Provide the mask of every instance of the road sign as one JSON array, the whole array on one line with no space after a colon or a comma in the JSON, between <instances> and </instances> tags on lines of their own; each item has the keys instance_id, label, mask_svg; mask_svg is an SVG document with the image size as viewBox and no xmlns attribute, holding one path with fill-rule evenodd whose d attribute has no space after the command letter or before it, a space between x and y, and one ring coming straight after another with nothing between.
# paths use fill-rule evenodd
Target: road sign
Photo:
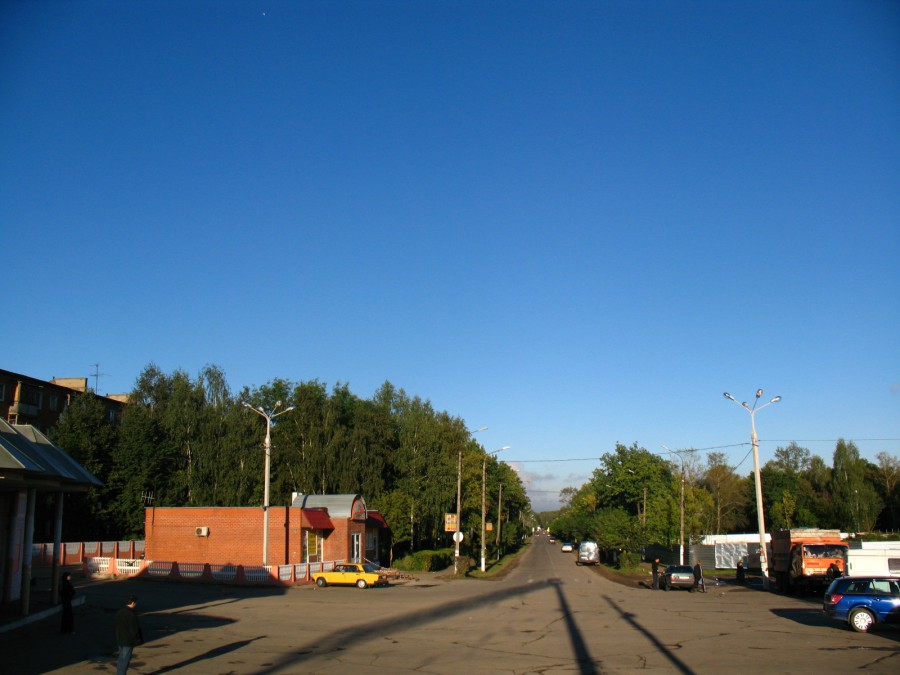
<instances>
[{"instance_id":1,"label":"road sign","mask_svg":"<svg viewBox=\"0 0 900 675\"><path fill-rule=\"evenodd\" d=\"M457 543L459 543L463 541L464 536L462 532L456 531L453 535L453 540Z\"/></svg>"},{"instance_id":2,"label":"road sign","mask_svg":"<svg viewBox=\"0 0 900 675\"><path fill-rule=\"evenodd\" d=\"M457 532L459 528L458 527L457 514L453 513L445 513L445 532Z\"/></svg>"}]
</instances>

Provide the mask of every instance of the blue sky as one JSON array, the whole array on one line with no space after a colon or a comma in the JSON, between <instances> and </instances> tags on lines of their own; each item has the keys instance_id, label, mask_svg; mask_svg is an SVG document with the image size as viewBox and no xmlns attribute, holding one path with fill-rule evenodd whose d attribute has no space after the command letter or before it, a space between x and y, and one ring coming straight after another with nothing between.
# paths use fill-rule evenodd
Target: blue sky
<instances>
[{"instance_id":1,"label":"blue sky","mask_svg":"<svg viewBox=\"0 0 900 675\"><path fill-rule=\"evenodd\" d=\"M722 448L741 473L749 473L749 416L721 394L750 400L759 386L784 400L757 415L763 462L793 439L830 462L837 437L854 439L865 456L900 452L900 6L897 2L6 2L0 5L0 229L4 236L6 317L0 367L38 377L89 376L100 363L100 393L128 391L148 363L196 374L206 363L221 366L234 390L279 378L343 383L367 398L386 380L465 420L487 450L511 445L502 457L518 466L537 508L553 506L560 487L581 485L616 441L648 448Z\"/></svg>"}]
</instances>

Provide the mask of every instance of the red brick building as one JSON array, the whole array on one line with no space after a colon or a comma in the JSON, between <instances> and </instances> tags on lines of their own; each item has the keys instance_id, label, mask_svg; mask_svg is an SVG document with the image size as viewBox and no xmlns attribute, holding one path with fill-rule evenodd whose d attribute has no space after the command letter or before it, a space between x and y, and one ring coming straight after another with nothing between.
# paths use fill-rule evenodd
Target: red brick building
<instances>
[{"instance_id":1,"label":"red brick building","mask_svg":"<svg viewBox=\"0 0 900 675\"><path fill-rule=\"evenodd\" d=\"M298 495L291 506L269 507L268 558L269 565L285 565L327 561L380 562L380 552L388 531L387 524L378 512L368 510L362 497L354 494L338 495ZM145 510L145 557L149 560L242 565L262 565L264 514L259 507L152 507Z\"/></svg>"}]
</instances>

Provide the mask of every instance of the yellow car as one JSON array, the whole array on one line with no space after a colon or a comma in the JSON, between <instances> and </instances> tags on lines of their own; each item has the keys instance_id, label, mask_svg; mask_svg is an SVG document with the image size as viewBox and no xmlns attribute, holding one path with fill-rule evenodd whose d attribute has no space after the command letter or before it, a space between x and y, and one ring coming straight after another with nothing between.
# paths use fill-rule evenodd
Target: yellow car
<instances>
[{"instance_id":1,"label":"yellow car","mask_svg":"<svg viewBox=\"0 0 900 675\"><path fill-rule=\"evenodd\" d=\"M388 580L386 576L380 573L378 568L370 564L345 563L335 565L334 571L316 573L312 576L318 587L325 587L329 585L355 585L361 589L371 586L388 585Z\"/></svg>"}]
</instances>

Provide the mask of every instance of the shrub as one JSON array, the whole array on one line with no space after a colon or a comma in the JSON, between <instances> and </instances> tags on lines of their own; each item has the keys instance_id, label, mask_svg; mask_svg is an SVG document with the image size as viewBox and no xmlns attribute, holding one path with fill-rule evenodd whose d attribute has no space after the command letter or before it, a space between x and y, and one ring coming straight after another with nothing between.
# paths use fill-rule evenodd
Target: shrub
<instances>
[{"instance_id":1,"label":"shrub","mask_svg":"<svg viewBox=\"0 0 900 675\"><path fill-rule=\"evenodd\" d=\"M449 549L442 550L432 550L418 551L404 557L394 562L394 567L399 570L406 571L414 571L427 572L441 570L451 566L453 562L453 551Z\"/></svg>"},{"instance_id":2,"label":"shrub","mask_svg":"<svg viewBox=\"0 0 900 675\"><path fill-rule=\"evenodd\" d=\"M619 567L622 569L633 569L638 567L641 561L641 556L637 553L622 553L619 558Z\"/></svg>"}]
</instances>

